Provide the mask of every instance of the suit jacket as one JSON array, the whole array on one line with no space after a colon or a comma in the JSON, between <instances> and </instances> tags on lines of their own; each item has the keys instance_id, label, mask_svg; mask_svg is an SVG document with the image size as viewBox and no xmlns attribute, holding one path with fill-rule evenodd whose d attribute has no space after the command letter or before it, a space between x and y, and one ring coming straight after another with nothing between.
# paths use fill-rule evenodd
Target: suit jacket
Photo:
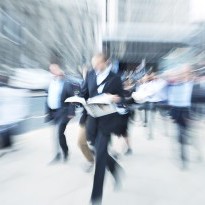
<instances>
[{"instance_id":1,"label":"suit jacket","mask_svg":"<svg viewBox=\"0 0 205 205\"><path fill-rule=\"evenodd\" d=\"M68 119L73 118L71 117L75 116L75 105L71 103L65 103L64 101L69 97L75 96L74 95L74 90L73 85L69 82L66 81L64 84L61 96L61 108L62 118L65 122Z\"/></svg>"},{"instance_id":2,"label":"suit jacket","mask_svg":"<svg viewBox=\"0 0 205 205\"><path fill-rule=\"evenodd\" d=\"M54 120L64 122L66 123L72 117L70 117L75 115L75 107L73 104L69 103L65 103L64 101L69 97L75 96L74 95L74 91L73 87L71 83L67 81L64 81L63 86L63 87L60 99L61 107L57 110L53 110L48 107L47 100L46 101L46 112L48 113L48 117L47 117L46 121Z\"/></svg>"},{"instance_id":3,"label":"suit jacket","mask_svg":"<svg viewBox=\"0 0 205 205\"><path fill-rule=\"evenodd\" d=\"M108 93L118 95L122 97L123 97L123 88L120 76L119 76L111 71L105 81L105 85L102 93ZM85 98L86 100L89 98L95 97L95 96L99 95L97 91L98 85L97 87L96 78L96 74L94 70L93 70L89 72L88 72L87 76L81 90L81 96Z\"/></svg>"},{"instance_id":4,"label":"suit jacket","mask_svg":"<svg viewBox=\"0 0 205 205\"><path fill-rule=\"evenodd\" d=\"M92 138L96 137L96 132L100 130L103 134L109 134L114 131L113 129L117 126L115 120L117 115L119 115L118 113L114 113L109 115L108 115L97 118L92 118L90 115L89 118L91 120L88 120L87 124L88 134L87 132L89 138ZM105 81L105 85L103 89L102 93L107 93L120 96L121 97L123 97L123 88L120 76L119 76L111 71ZM81 97L83 97L87 100L89 98L95 97L95 96L99 95L97 90L98 88L96 81L96 75L94 70L93 70L88 73L81 92Z\"/></svg>"}]
</instances>

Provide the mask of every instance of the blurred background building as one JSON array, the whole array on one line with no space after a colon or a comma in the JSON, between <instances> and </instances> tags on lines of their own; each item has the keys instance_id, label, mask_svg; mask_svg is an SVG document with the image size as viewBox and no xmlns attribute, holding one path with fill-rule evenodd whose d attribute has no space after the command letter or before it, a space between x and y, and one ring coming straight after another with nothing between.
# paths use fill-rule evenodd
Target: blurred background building
<instances>
[{"instance_id":1,"label":"blurred background building","mask_svg":"<svg viewBox=\"0 0 205 205\"><path fill-rule=\"evenodd\" d=\"M0 5L0 71L1 81L7 82L8 76L12 76L18 68L38 68L47 70L52 55L57 53L61 60L62 67L69 74L79 77L81 68L85 65L89 66L90 59L94 52L103 50L110 55L114 61L115 66L119 66L121 70L128 69L135 69L144 58L148 67L152 66L156 70L164 69L174 65L177 62L181 62L191 59L193 63L198 64L198 67L204 66L205 29L204 0L108 0L81 0L75 1L69 0L65 1L61 0L21 0L20 2L15 0L1 0Z\"/></svg>"},{"instance_id":2,"label":"blurred background building","mask_svg":"<svg viewBox=\"0 0 205 205\"><path fill-rule=\"evenodd\" d=\"M46 93L39 91L48 89L51 78L48 68L50 63L56 60L51 58L57 58L63 70L70 76L78 80L81 76L80 69L85 65L89 64L90 59L94 52L101 50L102 45L100 26L100 15L98 1L88 0L69 1L59 0L1 0L0 5L0 92L6 94L1 99L0 106L3 110L5 104L8 108L6 111L16 108L15 106L10 106L7 102L7 98L13 100L11 93L19 92L16 88L28 89L33 92L28 92L26 96L23 96L27 102L28 112L26 116L22 116L20 121L21 125L18 124L19 130L30 130L44 126L45 105L46 99ZM1 112L0 126L3 124L4 116ZM8 93L4 85L11 87Z\"/></svg>"},{"instance_id":3,"label":"blurred background building","mask_svg":"<svg viewBox=\"0 0 205 205\"><path fill-rule=\"evenodd\" d=\"M131 0L106 0L104 7L106 10L104 18L104 25L103 46L105 51L110 52L112 56L119 59L123 67L129 66L132 67L136 67L135 64L139 64L144 57L146 59L147 63L158 68L161 61L161 66L168 63L163 61L163 57L177 48L195 47L201 55L205 45L205 33L203 5L203 1L177 0L137 0L139 1ZM186 49L180 49L180 52L185 52Z\"/></svg>"},{"instance_id":4,"label":"blurred background building","mask_svg":"<svg viewBox=\"0 0 205 205\"><path fill-rule=\"evenodd\" d=\"M32 1L24 0L19 1L13 0L1 0L0 5L0 72L10 75L14 68L38 68L47 69L53 51L61 58L63 68L70 73L76 73L77 69L85 63L89 62L91 56L95 50L98 50L100 40L99 39L99 13L94 1L91 2L82 0L78 1L41 0L36 0Z\"/></svg>"},{"instance_id":5,"label":"blurred background building","mask_svg":"<svg viewBox=\"0 0 205 205\"><path fill-rule=\"evenodd\" d=\"M174 72L169 72L171 77L168 81L176 89L179 84L179 90L175 89L175 94L171 96L183 104L183 98L191 104L190 130L188 134L187 146L193 145L190 155L195 168L197 161L201 161L205 152L203 148L204 143L205 85L205 0L0 0L0 149L1 167L2 173L0 179L0 199L3 195L3 202L10 200L12 204L27 204L27 200L36 204L61 204L65 199L65 204L85 204L84 196L89 188L90 177L86 177L75 168L78 162L77 146L71 146L71 152L73 156L69 164L74 166L60 167L48 170L45 166L45 161L51 151L48 142L52 138L53 131L51 123L45 123L48 112L46 111L47 97L47 90L52 77L49 71L49 64L58 62L61 68L65 71L66 79L72 83L75 95L79 94L82 81L82 69L90 67L91 58L95 53L103 51L110 56L115 71L119 71L127 98L132 96L133 91L137 91L141 85L145 87L143 93L147 94L147 88L154 88L155 94L159 94L158 86L165 80L159 75L169 69ZM131 168L128 172L130 189L126 189L124 194L115 196L121 204L132 204L142 200L145 204L185 204L204 205L204 172L204 162L201 169L193 169L189 174L175 171L172 158L177 159L179 149L171 148L170 145L177 135L176 127L171 119L169 104L160 96L145 96L145 100L131 105L132 116L130 119L132 128L127 133L136 137L131 140L136 149L136 154L126 161L122 158L123 163ZM76 116L68 126L69 144L77 145L79 119L81 114L82 108L77 104ZM6 152L2 149L12 147L13 143L17 149L9 158L1 158ZM21 142L23 133L29 133L24 139L30 139L22 146L15 142ZM191 67L191 71L177 72L182 69ZM185 90L187 82L189 89L193 84L193 91ZM147 142L143 137L155 140ZM181 65L185 63L192 65L188 67ZM166 159L170 159L170 164L167 164ZM26 184L29 189L22 189ZM74 203L75 199L82 203ZM157 71L154 76L152 71ZM159 79L155 79L156 75ZM133 163L135 159L137 163Z\"/></svg>"}]
</instances>

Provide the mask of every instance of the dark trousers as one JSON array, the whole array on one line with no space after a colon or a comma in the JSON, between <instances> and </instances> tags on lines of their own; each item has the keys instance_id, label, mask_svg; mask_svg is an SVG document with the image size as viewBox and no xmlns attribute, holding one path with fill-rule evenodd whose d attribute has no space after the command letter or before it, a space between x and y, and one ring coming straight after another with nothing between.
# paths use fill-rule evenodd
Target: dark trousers
<instances>
[{"instance_id":1,"label":"dark trousers","mask_svg":"<svg viewBox=\"0 0 205 205\"><path fill-rule=\"evenodd\" d=\"M180 144L181 148L181 157L182 161L186 161L187 158L186 155L185 145L187 144L188 137L187 133L189 125L188 121L190 117L189 114L189 108L185 107L180 107L182 108L176 107L172 107L171 110L171 115L175 122L178 128L178 140Z\"/></svg>"},{"instance_id":2,"label":"dark trousers","mask_svg":"<svg viewBox=\"0 0 205 205\"><path fill-rule=\"evenodd\" d=\"M111 172L115 179L115 172L117 164L117 163L108 153L107 149L110 138L110 136L108 135L106 136L100 133L98 133L96 140L95 146L96 154L96 164L94 178L92 193L91 198L92 203L95 204L96 202L99 204L101 204L103 192L103 186L104 182L105 170L107 167L110 172Z\"/></svg>"},{"instance_id":3,"label":"dark trousers","mask_svg":"<svg viewBox=\"0 0 205 205\"><path fill-rule=\"evenodd\" d=\"M99 123L97 119L90 117L88 117L87 130L87 135L89 136L88 138L94 146L95 148L95 157L96 155L95 164L95 170L93 186L91 197L91 201L93 205L96 204L101 204L102 200L103 190L104 179L106 167L110 172L117 181L117 175L116 171L119 166L117 162L108 154L108 145L110 140L111 134L108 132L107 134L103 129L103 131L98 127Z\"/></svg>"},{"instance_id":4,"label":"dark trousers","mask_svg":"<svg viewBox=\"0 0 205 205\"><path fill-rule=\"evenodd\" d=\"M62 115L65 113L61 113L63 112L59 109L55 109L57 110L52 110L51 113L51 119L53 119L53 123L57 126L58 132L58 141L63 152L65 156L66 155L68 154L68 148L65 134L64 133L67 125L70 120L70 119L65 116Z\"/></svg>"},{"instance_id":5,"label":"dark trousers","mask_svg":"<svg viewBox=\"0 0 205 205\"><path fill-rule=\"evenodd\" d=\"M59 126L58 129L59 143L62 150L65 156L66 155L68 154L68 148L65 134L64 133L67 125L69 121L69 120L65 121L60 122L58 126Z\"/></svg>"}]
</instances>

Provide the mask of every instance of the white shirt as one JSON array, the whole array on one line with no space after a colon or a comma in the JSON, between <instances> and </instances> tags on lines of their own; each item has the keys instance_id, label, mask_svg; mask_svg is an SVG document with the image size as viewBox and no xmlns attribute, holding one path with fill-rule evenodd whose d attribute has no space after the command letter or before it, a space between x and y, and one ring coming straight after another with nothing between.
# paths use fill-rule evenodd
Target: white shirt
<instances>
[{"instance_id":1,"label":"white shirt","mask_svg":"<svg viewBox=\"0 0 205 205\"><path fill-rule=\"evenodd\" d=\"M100 84L107 78L112 68L112 64L110 64L104 71L100 73L96 73L97 77L96 82L97 80L97 85L100 85L98 88L98 92L100 95L103 91L105 84L105 83L101 85ZM120 108L116 106L116 109L119 114L123 115L128 113L128 111L124 108Z\"/></svg>"},{"instance_id":2,"label":"white shirt","mask_svg":"<svg viewBox=\"0 0 205 205\"><path fill-rule=\"evenodd\" d=\"M150 95L147 97L147 101L150 102L159 102L166 101L167 99L167 82L164 80L160 79L156 79L156 80L150 82Z\"/></svg>"},{"instance_id":3,"label":"white shirt","mask_svg":"<svg viewBox=\"0 0 205 205\"><path fill-rule=\"evenodd\" d=\"M61 104L60 105L60 100L62 92L63 87L63 83L61 79L53 79L50 84L49 86L48 93L48 97L47 101L49 108L53 109L57 109L60 108Z\"/></svg>"},{"instance_id":4,"label":"white shirt","mask_svg":"<svg viewBox=\"0 0 205 205\"><path fill-rule=\"evenodd\" d=\"M167 100L167 82L164 80L160 79L156 79L156 80L151 81L143 84L138 87L136 93L133 93L133 96L135 100L135 95L138 99L139 98L144 102L161 102Z\"/></svg>"},{"instance_id":5,"label":"white shirt","mask_svg":"<svg viewBox=\"0 0 205 205\"><path fill-rule=\"evenodd\" d=\"M100 84L107 78L111 70L112 66L113 65L109 65L104 71L96 73L97 78L96 79L97 85L100 85L98 88L98 92L100 95L103 91L105 84L104 82L101 86Z\"/></svg>"}]
</instances>

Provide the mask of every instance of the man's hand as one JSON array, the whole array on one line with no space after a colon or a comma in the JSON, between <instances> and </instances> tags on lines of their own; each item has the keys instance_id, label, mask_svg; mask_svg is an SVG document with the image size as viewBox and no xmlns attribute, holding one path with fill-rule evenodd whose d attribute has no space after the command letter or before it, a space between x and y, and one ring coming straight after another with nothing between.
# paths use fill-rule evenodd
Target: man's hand
<instances>
[{"instance_id":1,"label":"man's hand","mask_svg":"<svg viewBox=\"0 0 205 205\"><path fill-rule=\"evenodd\" d=\"M109 97L111 102L114 103L119 103L121 101L121 97L120 97L117 95L108 94Z\"/></svg>"},{"instance_id":2,"label":"man's hand","mask_svg":"<svg viewBox=\"0 0 205 205\"><path fill-rule=\"evenodd\" d=\"M145 97L142 93L134 92L132 94L132 98L133 98L135 102L140 103L144 102L145 101Z\"/></svg>"},{"instance_id":3,"label":"man's hand","mask_svg":"<svg viewBox=\"0 0 205 205\"><path fill-rule=\"evenodd\" d=\"M75 116L72 115L68 115L67 118L71 119Z\"/></svg>"}]
</instances>

